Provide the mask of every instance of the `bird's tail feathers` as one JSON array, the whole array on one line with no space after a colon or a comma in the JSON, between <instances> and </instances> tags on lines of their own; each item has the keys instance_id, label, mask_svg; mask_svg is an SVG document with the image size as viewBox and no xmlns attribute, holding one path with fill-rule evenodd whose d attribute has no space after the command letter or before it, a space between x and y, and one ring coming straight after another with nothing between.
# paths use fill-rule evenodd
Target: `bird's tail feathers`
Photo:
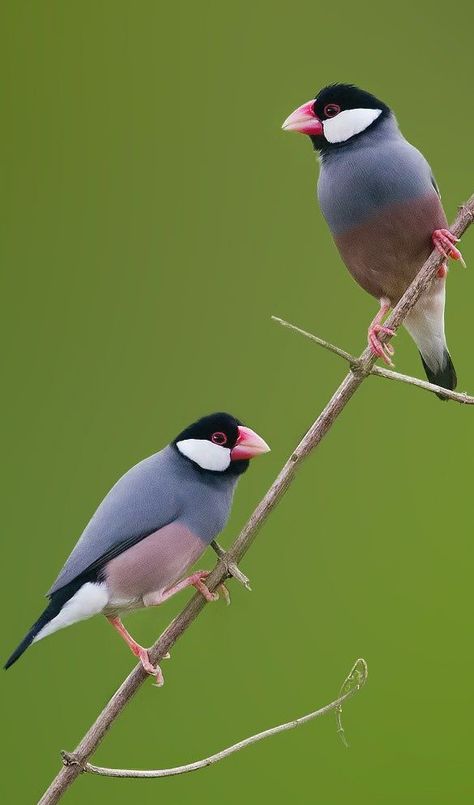
<instances>
[{"instance_id":1,"label":"bird's tail feathers","mask_svg":"<svg viewBox=\"0 0 474 805\"><path fill-rule=\"evenodd\" d=\"M424 294L405 319L404 325L417 345L428 380L432 383L453 391L457 383L456 373L447 347L444 328L445 283L438 283L429 292ZM448 400L446 396L438 394L439 399Z\"/></svg>"},{"instance_id":2,"label":"bird's tail feathers","mask_svg":"<svg viewBox=\"0 0 474 805\"><path fill-rule=\"evenodd\" d=\"M432 369L425 360L421 352L419 353L429 382L450 390L455 390L457 383L457 378L455 369L450 354L446 348L443 356L444 360L436 369ZM440 399L445 401L449 399L442 394L436 394Z\"/></svg>"},{"instance_id":3,"label":"bird's tail feathers","mask_svg":"<svg viewBox=\"0 0 474 805\"><path fill-rule=\"evenodd\" d=\"M64 601L58 597L54 597L50 601L48 605L38 619L30 629L24 638L5 663L4 668L7 669L16 662L31 644L42 628L54 618L62 608Z\"/></svg>"}]
</instances>

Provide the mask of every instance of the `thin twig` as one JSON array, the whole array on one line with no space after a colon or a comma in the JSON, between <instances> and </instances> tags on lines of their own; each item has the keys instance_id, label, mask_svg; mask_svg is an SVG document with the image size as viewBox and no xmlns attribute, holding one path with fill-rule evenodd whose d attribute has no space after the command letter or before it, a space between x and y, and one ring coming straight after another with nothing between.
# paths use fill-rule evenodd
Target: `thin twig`
<instances>
[{"instance_id":1,"label":"thin twig","mask_svg":"<svg viewBox=\"0 0 474 805\"><path fill-rule=\"evenodd\" d=\"M338 719L338 733L344 734L340 718L343 703L357 693L364 685L367 680L367 665L364 659L360 658L355 663L343 684L339 698L315 711L293 720L265 730L240 741L206 758L187 764L171 768L150 770L122 769L102 767L87 763L82 771L101 776L124 778L159 778L178 775L195 771L217 763L232 754L267 738L295 728L307 723L332 711L336 711ZM77 762L75 757L62 752L64 763L73 765Z\"/></svg>"},{"instance_id":2,"label":"thin twig","mask_svg":"<svg viewBox=\"0 0 474 805\"><path fill-rule=\"evenodd\" d=\"M465 392L458 392L450 390L424 380L411 376L399 373L385 368L374 365L370 371L370 374L416 386L436 394L441 394L447 398L462 404L474 405L474 397L470 396ZM354 356L325 340L277 316L271 316L272 320L285 327L304 336L319 345L345 359L357 372L357 365L358 359Z\"/></svg>"},{"instance_id":3,"label":"thin twig","mask_svg":"<svg viewBox=\"0 0 474 805\"><path fill-rule=\"evenodd\" d=\"M367 347L357 362L357 371L351 370L344 379L323 410L294 451L236 539L227 553L228 561L238 563L249 549L262 525L290 485L303 460L317 447L358 388L371 372L376 358ZM78 764L63 766L37 805L55 805L74 781L97 748L114 721L147 678L146 673L139 664L127 677L82 739L73 754ZM393 329L397 328L434 278L438 269L445 258L434 250L387 320L386 326ZM177 640L181 637L205 606L204 596L197 593L168 627L150 650L150 659L153 664L159 662ZM469 226L474 218L474 195L461 207L450 230L459 238ZM220 559L205 583L213 590L227 578L227 570ZM387 336L382 335L381 340L388 340Z\"/></svg>"},{"instance_id":4,"label":"thin twig","mask_svg":"<svg viewBox=\"0 0 474 805\"><path fill-rule=\"evenodd\" d=\"M325 340L279 317L272 315L271 319L284 327L291 329L291 330L300 334L313 341L319 345L341 357L351 364L355 364L357 360L356 357Z\"/></svg>"},{"instance_id":5,"label":"thin twig","mask_svg":"<svg viewBox=\"0 0 474 805\"><path fill-rule=\"evenodd\" d=\"M371 374L388 379L394 380L418 387L436 394L442 394L445 398L461 403L459 404L474 405L474 397L469 395L465 392L459 392L450 390L429 382L422 379L399 373L382 367L374 366L372 370Z\"/></svg>"}]
</instances>

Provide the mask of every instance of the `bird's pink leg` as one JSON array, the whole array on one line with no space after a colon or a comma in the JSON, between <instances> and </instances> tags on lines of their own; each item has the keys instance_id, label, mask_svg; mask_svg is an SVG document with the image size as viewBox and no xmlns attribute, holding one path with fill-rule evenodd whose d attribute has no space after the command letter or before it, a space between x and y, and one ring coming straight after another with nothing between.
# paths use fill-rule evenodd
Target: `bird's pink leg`
<instances>
[{"instance_id":1,"label":"bird's pink leg","mask_svg":"<svg viewBox=\"0 0 474 805\"><path fill-rule=\"evenodd\" d=\"M166 590L156 593L147 594L143 598L145 606L155 606L159 605L177 593L190 586L194 586L203 596L209 603L218 600L219 596L217 593L211 593L204 581L210 574L210 571L197 571ZM227 589L223 584L219 586L227 603L230 603L230 597Z\"/></svg>"},{"instance_id":2,"label":"bird's pink leg","mask_svg":"<svg viewBox=\"0 0 474 805\"><path fill-rule=\"evenodd\" d=\"M383 298L380 301L380 309L368 328L368 343L373 353L382 359L388 366L393 366L391 359L394 353L393 347L389 344L383 344L379 339L379 334L386 334L391 336L395 336L395 331L382 325L383 318L388 312L391 306L390 300Z\"/></svg>"},{"instance_id":3,"label":"bird's pink leg","mask_svg":"<svg viewBox=\"0 0 474 805\"><path fill-rule=\"evenodd\" d=\"M460 251L453 245L460 241L456 236L447 229L436 229L432 235L432 242L436 249L447 258L450 257L455 260L459 260L464 267L467 267Z\"/></svg>"},{"instance_id":4,"label":"bird's pink leg","mask_svg":"<svg viewBox=\"0 0 474 805\"><path fill-rule=\"evenodd\" d=\"M162 672L158 664L156 667L150 662L148 651L136 642L126 629L120 619L117 617L106 616L109 622L117 631L127 644L132 652L140 661L145 671L149 674L155 676L156 680L156 684L159 688L164 684L164 680Z\"/></svg>"}]
</instances>

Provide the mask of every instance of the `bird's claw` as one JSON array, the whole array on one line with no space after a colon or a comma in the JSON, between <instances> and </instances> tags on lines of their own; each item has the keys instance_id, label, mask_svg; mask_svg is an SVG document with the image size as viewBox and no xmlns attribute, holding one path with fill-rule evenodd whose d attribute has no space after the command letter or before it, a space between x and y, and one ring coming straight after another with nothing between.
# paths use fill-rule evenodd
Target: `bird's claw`
<instances>
[{"instance_id":1,"label":"bird's claw","mask_svg":"<svg viewBox=\"0 0 474 805\"><path fill-rule=\"evenodd\" d=\"M191 582L194 587L200 592L207 602L213 602L217 601L219 597L218 593L211 592L207 586L203 581L210 575L210 571L199 571L191 576Z\"/></svg>"},{"instance_id":2,"label":"bird's claw","mask_svg":"<svg viewBox=\"0 0 474 805\"><path fill-rule=\"evenodd\" d=\"M204 581L210 574L210 571L201 571L193 575L193 586L202 594L206 601L213 602L219 600L219 590L228 606L231 601L229 591L223 583L219 585L216 592L211 592Z\"/></svg>"},{"instance_id":3,"label":"bird's claw","mask_svg":"<svg viewBox=\"0 0 474 805\"><path fill-rule=\"evenodd\" d=\"M151 662L149 657L148 650L138 645L137 648L136 653L140 661L145 672L150 675L155 677L155 687L162 687L164 683L164 678L161 669L159 665L154 666Z\"/></svg>"},{"instance_id":4,"label":"bird's claw","mask_svg":"<svg viewBox=\"0 0 474 805\"><path fill-rule=\"evenodd\" d=\"M394 365L391 359L395 351L392 345L388 343L382 343L379 339L379 334L385 334L392 337L396 335L395 331L392 329L379 324L372 324L368 331L368 342L373 354L380 358L389 366L393 367Z\"/></svg>"},{"instance_id":5,"label":"bird's claw","mask_svg":"<svg viewBox=\"0 0 474 805\"><path fill-rule=\"evenodd\" d=\"M223 583L219 585L218 590L221 593L224 600L228 607L231 603L231 599L229 591L225 585L224 583ZM219 598L219 593L218 596Z\"/></svg>"},{"instance_id":6,"label":"bird's claw","mask_svg":"<svg viewBox=\"0 0 474 805\"><path fill-rule=\"evenodd\" d=\"M449 257L460 262L463 267L466 267L466 264L459 249L458 249L453 245L460 241L456 236L447 229L438 229L433 232L432 239L433 245L441 254L447 258Z\"/></svg>"}]
</instances>

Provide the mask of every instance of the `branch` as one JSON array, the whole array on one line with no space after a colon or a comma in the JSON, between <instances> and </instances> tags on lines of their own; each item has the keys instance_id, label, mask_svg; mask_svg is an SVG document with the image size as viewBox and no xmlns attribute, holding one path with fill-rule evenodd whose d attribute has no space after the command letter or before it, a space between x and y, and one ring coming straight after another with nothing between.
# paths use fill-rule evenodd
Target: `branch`
<instances>
[{"instance_id":1,"label":"branch","mask_svg":"<svg viewBox=\"0 0 474 805\"><path fill-rule=\"evenodd\" d=\"M368 671L366 661L361 658L356 661L344 683L337 699L315 711L293 720L265 730L242 740L206 758L185 765L164 769L144 770L111 768L96 766L87 762L82 771L101 776L124 778L159 778L193 772L219 762L230 755L264 739L295 728L307 723L332 711L336 711L338 731L344 737L341 721L342 704L357 693L366 684ZM63 762L67 765L77 765L78 761L74 755L62 752Z\"/></svg>"},{"instance_id":2,"label":"branch","mask_svg":"<svg viewBox=\"0 0 474 805\"><path fill-rule=\"evenodd\" d=\"M225 551L216 540L212 540L211 545L217 555L222 561L226 569L228 577L233 577L249 591L251 591L250 580L238 567L235 562L229 561Z\"/></svg>"},{"instance_id":3,"label":"branch","mask_svg":"<svg viewBox=\"0 0 474 805\"><path fill-rule=\"evenodd\" d=\"M458 392L450 390L424 380L390 370L374 365L371 370L370 374L416 386L436 394L441 394L447 398L461 403L470 405L474 404L474 397L468 395L464 392ZM357 367L358 359L349 353L285 320L275 316L271 316L272 320L285 327L306 337L319 345L343 358L357 371Z\"/></svg>"},{"instance_id":4,"label":"branch","mask_svg":"<svg viewBox=\"0 0 474 805\"><path fill-rule=\"evenodd\" d=\"M371 372L376 359L367 346L357 362L357 370L351 369L318 417L298 445L236 539L227 553L227 562L238 564L252 544L260 528L290 485L303 460L317 447L358 388ZM129 675L115 693L73 752L78 764L63 766L37 805L53 805L58 802L65 792L78 776L90 757L96 750L108 730L148 676L139 664ZM434 278L438 269L445 258L434 250L387 320L386 327L396 329ZM198 592L167 628L150 650L150 660L154 664L160 661L178 639L182 636L205 606L204 598ZM474 195L460 208L451 230L459 238L474 220ZM206 581L212 591L228 577L226 562L220 559ZM383 334L380 340L389 340Z\"/></svg>"}]
</instances>

